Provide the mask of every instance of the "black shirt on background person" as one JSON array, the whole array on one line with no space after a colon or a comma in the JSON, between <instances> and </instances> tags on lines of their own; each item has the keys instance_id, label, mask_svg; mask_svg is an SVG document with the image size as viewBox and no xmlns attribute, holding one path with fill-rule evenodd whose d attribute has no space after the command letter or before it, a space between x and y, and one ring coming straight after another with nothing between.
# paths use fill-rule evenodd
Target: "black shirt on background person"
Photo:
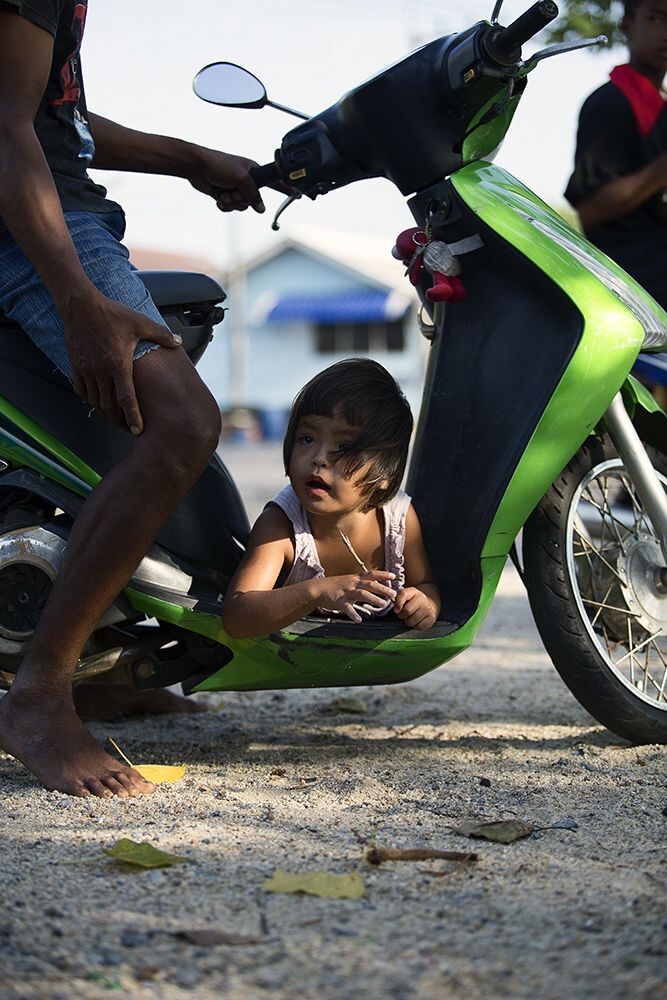
<instances>
[{"instance_id":1,"label":"black shirt on background person","mask_svg":"<svg viewBox=\"0 0 667 1000\"><path fill-rule=\"evenodd\" d=\"M667 67L667 0L634 0L625 4L625 15L621 23L630 51L630 64L616 67L610 81L598 89L585 101L580 114L574 170L565 194L569 202L578 210L586 237L615 260L650 292L663 307L667 309L667 108L662 83Z\"/></svg>"}]
</instances>

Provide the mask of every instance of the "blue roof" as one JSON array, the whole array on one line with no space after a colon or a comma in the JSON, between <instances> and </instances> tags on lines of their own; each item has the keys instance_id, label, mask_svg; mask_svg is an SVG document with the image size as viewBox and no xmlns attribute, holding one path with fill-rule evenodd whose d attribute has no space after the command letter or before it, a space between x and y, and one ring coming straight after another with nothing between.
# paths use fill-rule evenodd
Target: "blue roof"
<instances>
[{"instance_id":1,"label":"blue roof","mask_svg":"<svg viewBox=\"0 0 667 1000\"><path fill-rule=\"evenodd\" d=\"M281 295L269 311L265 319L265 323L308 322L328 324L341 324L361 322L380 322L396 319L396 301L389 305L393 293L380 290L312 293L289 293Z\"/></svg>"}]
</instances>

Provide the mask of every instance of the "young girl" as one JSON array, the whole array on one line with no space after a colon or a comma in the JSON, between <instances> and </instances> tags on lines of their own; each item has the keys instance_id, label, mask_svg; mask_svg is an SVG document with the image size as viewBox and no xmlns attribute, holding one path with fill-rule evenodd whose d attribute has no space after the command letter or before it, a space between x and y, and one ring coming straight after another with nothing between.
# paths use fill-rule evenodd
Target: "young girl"
<instances>
[{"instance_id":1,"label":"young girl","mask_svg":"<svg viewBox=\"0 0 667 1000\"><path fill-rule=\"evenodd\" d=\"M315 376L297 395L291 410L283 448L285 467L290 483L266 507L254 525L244 558L230 584L224 601L223 624L229 635L240 638L264 635L282 628L315 611L347 615L355 623L393 610L407 627L425 631L435 623L440 611L440 598L425 551L418 519L408 496L399 488L405 468L413 423L409 405L394 379L381 365L366 359L351 359L337 363Z\"/></svg>"}]
</instances>

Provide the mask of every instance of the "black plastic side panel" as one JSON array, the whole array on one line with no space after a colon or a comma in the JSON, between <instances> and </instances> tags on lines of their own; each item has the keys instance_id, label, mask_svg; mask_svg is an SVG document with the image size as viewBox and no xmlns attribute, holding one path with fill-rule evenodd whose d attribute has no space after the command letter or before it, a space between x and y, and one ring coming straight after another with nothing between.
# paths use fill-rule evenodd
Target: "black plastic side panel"
<instances>
[{"instance_id":1,"label":"black plastic side panel","mask_svg":"<svg viewBox=\"0 0 667 1000\"><path fill-rule=\"evenodd\" d=\"M431 349L426 391L419 422L408 484L422 525L426 547L443 596L442 618L463 623L476 609L481 589L480 554L495 513L523 452L579 342L583 325L579 311L540 270L476 218L445 183L410 202L416 219L423 224L425 204L435 195L452 203L451 222L438 228L436 236L451 242L479 232L486 246L460 258L469 299L446 309L444 322Z\"/></svg>"}]
</instances>

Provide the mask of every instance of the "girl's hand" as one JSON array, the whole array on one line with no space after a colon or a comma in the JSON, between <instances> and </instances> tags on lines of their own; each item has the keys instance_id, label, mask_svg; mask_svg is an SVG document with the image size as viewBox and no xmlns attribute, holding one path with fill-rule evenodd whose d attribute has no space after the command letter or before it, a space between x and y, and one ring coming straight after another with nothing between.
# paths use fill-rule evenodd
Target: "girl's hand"
<instances>
[{"instance_id":1,"label":"girl's hand","mask_svg":"<svg viewBox=\"0 0 667 1000\"><path fill-rule=\"evenodd\" d=\"M396 575L385 571L374 570L353 574L318 578L315 582L317 586L317 606L326 611L335 611L345 613L354 623L359 623L364 619L354 605L367 604L380 609L384 608L389 601L393 601L396 595L388 584Z\"/></svg>"},{"instance_id":2,"label":"girl's hand","mask_svg":"<svg viewBox=\"0 0 667 1000\"><path fill-rule=\"evenodd\" d=\"M427 630L433 626L437 619L437 613L432 602L424 592L414 587L408 587L401 590L396 597L394 608L396 615L411 628L423 631Z\"/></svg>"}]
</instances>

